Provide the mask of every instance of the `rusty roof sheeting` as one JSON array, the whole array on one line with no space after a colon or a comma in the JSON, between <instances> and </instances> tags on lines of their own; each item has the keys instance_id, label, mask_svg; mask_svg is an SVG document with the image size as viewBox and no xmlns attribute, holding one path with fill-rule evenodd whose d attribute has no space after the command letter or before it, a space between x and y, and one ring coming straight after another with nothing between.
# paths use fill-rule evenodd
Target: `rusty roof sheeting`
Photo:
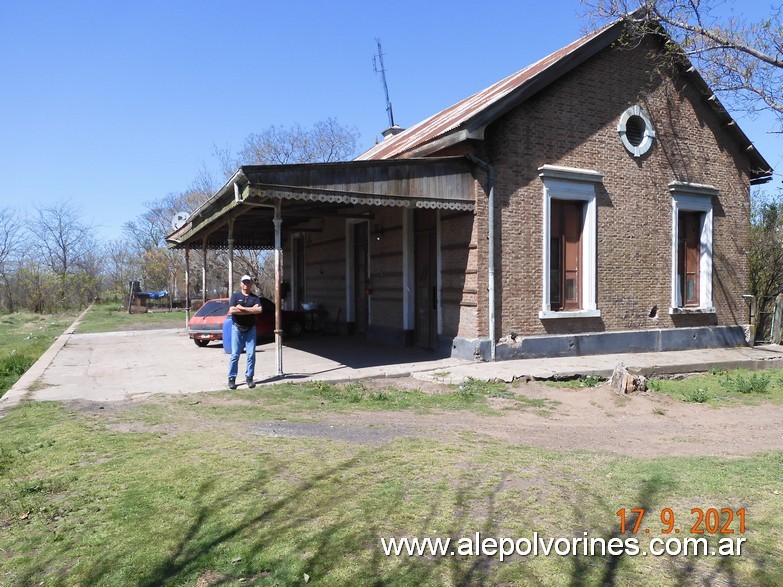
<instances>
[{"instance_id":1,"label":"rusty roof sheeting","mask_svg":"<svg viewBox=\"0 0 783 587\"><path fill-rule=\"evenodd\" d=\"M426 157L451 144L467 139L483 139L483 130L485 126L518 104L550 82L619 38L625 26L625 18L620 18L588 34L544 58L396 135L391 136L359 156L356 160L383 160L412 157ZM748 153L750 164L749 173L751 184L760 184L771 180L772 168L756 149L713 93L699 73L692 67L688 70L694 83L709 99L713 109L724 122L729 132L737 142ZM629 13L628 17L634 18L637 13Z\"/></svg>"},{"instance_id":2,"label":"rusty roof sheeting","mask_svg":"<svg viewBox=\"0 0 783 587\"><path fill-rule=\"evenodd\" d=\"M490 107L496 104L554 65L558 64L566 57L575 52L612 27L618 25L621 21L614 21L517 72L419 123L397 135L386 139L358 157L357 160L373 160L400 157L415 148L430 142L460 127Z\"/></svg>"}]
</instances>

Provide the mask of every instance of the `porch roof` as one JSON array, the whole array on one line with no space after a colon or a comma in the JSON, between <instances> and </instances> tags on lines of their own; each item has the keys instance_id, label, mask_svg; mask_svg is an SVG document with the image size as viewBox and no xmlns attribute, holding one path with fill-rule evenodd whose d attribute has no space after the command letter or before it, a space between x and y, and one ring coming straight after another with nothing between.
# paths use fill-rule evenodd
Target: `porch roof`
<instances>
[{"instance_id":1,"label":"porch roof","mask_svg":"<svg viewBox=\"0 0 783 587\"><path fill-rule=\"evenodd\" d=\"M472 164L463 157L438 158L263 166L242 166L222 188L188 218L180 228L166 238L171 248L202 247L205 242L208 249L227 248L229 227L233 219L234 248L274 248L274 205L281 204L282 233L300 231L310 220L327 216L350 218L362 217L371 218L370 208L385 206L443 209L472 211L474 206Z\"/></svg>"}]
</instances>

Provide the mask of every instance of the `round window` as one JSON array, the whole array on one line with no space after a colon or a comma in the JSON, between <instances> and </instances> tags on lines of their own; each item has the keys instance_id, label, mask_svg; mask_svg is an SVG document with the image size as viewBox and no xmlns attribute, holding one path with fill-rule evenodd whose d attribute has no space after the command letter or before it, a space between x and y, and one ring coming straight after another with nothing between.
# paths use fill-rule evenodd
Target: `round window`
<instances>
[{"instance_id":1,"label":"round window","mask_svg":"<svg viewBox=\"0 0 783 587\"><path fill-rule=\"evenodd\" d=\"M617 130L624 146L633 156L638 157L649 151L652 145L655 134L650 118L644 110L639 106L635 105L624 112L618 125Z\"/></svg>"}]
</instances>

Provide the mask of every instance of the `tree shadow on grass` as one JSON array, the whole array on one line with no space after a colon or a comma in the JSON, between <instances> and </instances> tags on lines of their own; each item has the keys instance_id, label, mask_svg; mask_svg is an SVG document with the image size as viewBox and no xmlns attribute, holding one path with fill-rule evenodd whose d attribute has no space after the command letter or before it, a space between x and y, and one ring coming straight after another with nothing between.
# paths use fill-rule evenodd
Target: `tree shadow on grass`
<instances>
[{"instance_id":1,"label":"tree shadow on grass","mask_svg":"<svg viewBox=\"0 0 783 587\"><path fill-rule=\"evenodd\" d=\"M192 512L174 545L160 545L168 553L125 584L143 587L173 584L195 584L201 587L221 585L302 585L306 574L316 582L370 586L446 584L462 586L495 586L502 571L518 585L552 585L555 579L545 576L533 556L517 556L502 564L495 555L477 553L470 556L384 556L380 539L393 536L430 537L440 534L454 541L480 533L482 537L508 537L509 518L524 512L507 512L501 504L510 502L507 472L486 480L472 469L455 480L446 473L433 481L445 479L454 486L444 491L428 491L435 498L414 516L406 516L408 484L417 478L414 473L407 478L393 459L378 459L377 448L363 448L351 457L313 468L281 492L281 481L292 477L284 459L264 461L263 467L235 491L218 493L216 479L204 481L188 511ZM643 508L657 517L671 488L670 482L659 475L640 481L633 503L617 504L576 481L570 486L566 506L572 511L573 537L583 537L583 530L606 541L633 536L627 531L623 535L615 512L620 508ZM743 585L737 559L729 557L691 558L661 557L646 566L661 573L662 581L677 587L720 584L736 587ZM559 556L558 570L564 570L562 585L575 587L627 585L628 576L624 568L629 558L609 553L604 556ZM79 584L86 585L121 585L115 553L104 555ZM781 574L772 561L753 555L741 558L754 567L755 585L776 585ZM64 566L42 558L15 585L37 584L51 570ZM65 569L61 580L48 576L48 585L71 585ZM365 483L367 479L389 480L389 488ZM636 520L629 516L625 528L631 528ZM537 514L526 512L526 519L535 519ZM514 564L513 572L499 567ZM246 496L259 496L249 503Z\"/></svg>"},{"instance_id":2,"label":"tree shadow on grass","mask_svg":"<svg viewBox=\"0 0 783 587\"><path fill-rule=\"evenodd\" d=\"M687 534L662 533L661 509L671 506L665 500L672 483L658 474L641 481L636 500L631 504L620 504L610 503L598 495L591 494L587 489L575 492L578 497L573 500L572 507L575 519L580 520L585 528L605 528L589 532L591 537L599 536L607 545L611 539L637 538L640 552L650 552L649 539L654 538L683 540ZM753 553L746 542L743 546L742 556L729 556L695 555L682 556L672 555L654 556L634 555L651 561L655 572L660 573L662 580L673 587L684 587L722 585L729 587L745 587L752 585L770 587L779 585L783 575L780 567L776 568L770 566L765 555L760 550ZM569 587L584 587L593 586L612 587L626 584L626 580L618 577L622 567L632 558L625 554L606 553L606 556L580 556L572 557ZM717 549L718 539L725 536L735 539L745 537L739 533L721 535L698 535L708 539L709 549ZM614 515L615 524L605 527L607 513L610 517L621 508L625 508L627 515L624 534L622 530L619 515ZM746 575L738 570L739 564L751 565L754 581L749 583ZM637 519L631 508L644 510L645 514L637 532L633 532ZM689 530L696 516L688 517L685 530ZM691 513L678 511L675 516L681 520ZM650 534L644 531L650 527ZM659 550L664 545L656 545Z\"/></svg>"},{"instance_id":3,"label":"tree shadow on grass","mask_svg":"<svg viewBox=\"0 0 783 587\"><path fill-rule=\"evenodd\" d=\"M330 584L363 585L492 585L493 560L490 556L384 555L380 538L400 537L400 529L389 528L388 519L398 515L406 507L404 493L367 504L360 503L367 497L353 493L351 480L369 474L386 479L395 478L397 464L390 462L366 470L364 457L369 449L353 457L315 471L280 497L259 501L259 507L250 507L241 521L215 527L219 512L231 507L242 494L271 494L273 482L288 472L279 465L254 478L233 494L210 499L203 498L214 493L211 481L202 484L194 513L175 547L167 547L168 556L132 584L142 587L174 584L223 585L302 585L306 573L313 581L326 579ZM479 498L485 515L479 521L471 514L476 500L475 489L466 478L454 493L446 492L402 531L405 537L433 537L433 524L444 529L441 536L453 539L471 535L478 529L484 537L497 533L495 496L503 487L502 481ZM80 584L87 586L112 583L115 564L108 554ZM280 552L280 542L288 543L288 550ZM234 559L235 564L227 566L226 559Z\"/></svg>"}]
</instances>

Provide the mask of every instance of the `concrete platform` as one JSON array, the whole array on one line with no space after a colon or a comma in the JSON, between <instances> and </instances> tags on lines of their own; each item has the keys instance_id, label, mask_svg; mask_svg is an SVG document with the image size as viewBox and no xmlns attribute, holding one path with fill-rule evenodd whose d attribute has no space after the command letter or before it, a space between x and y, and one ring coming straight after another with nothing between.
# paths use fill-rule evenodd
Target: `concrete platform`
<instances>
[{"instance_id":1,"label":"concrete platform","mask_svg":"<svg viewBox=\"0 0 783 587\"><path fill-rule=\"evenodd\" d=\"M572 357L522 359L452 366L446 375L426 371L414 375L421 378L441 381L447 383L458 383L469 377L485 380L500 380L508 382L525 377L540 379L569 378L589 375L608 378L619 363L623 363L631 372L649 377L656 376L709 371L714 368L725 370L739 368L753 369L783 368L783 346L775 345L712 349L698 349L683 351L609 354Z\"/></svg>"},{"instance_id":2,"label":"concrete platform","mask_svg":"<svg viewBox=\"0 0 783 587\"><path fill-rule=\"evenodd\" d=\"M228 362L229 357L218 342L204 348L196 347L183 329L166 329L92 334L72 334L66 331L17 383L0 400L0 409L16 404L23 398L42 401L49 400L87 399L97 401L117 401L156 393L181 394L226 389ZM257 346L255 379L258 384L313 380L338 381L375 377L394 377L427 370L438 371L464 363L458 359L442 358L422 349L391 349L354 338L311 334L287 341L283 348L283 377L276 377L276 351L274 342L266 342ZM244 384L245 355L240 358L238 383Z\"/></svg>"},{"instance_id":3,"label":"concrete platform","mask_svg":"<svg viewBox=\"0 0 783 587\"><path fill-rule=\"evenodd\" d=\"M273 341L258 346L256 380L259 385L293 381L342 381L366 378L407 376L446 383L458 383L467 379L512 381L526 376L541 379L590 375L608 377L620 361L632 371L647 375L657 375L743 367L751 369L783 367L783 347L774 345L670 352L613 354L575 357L520 359L488 363L441 357L421 349L398 349L370 343L359 337L330 336L316 333L285 341L283 352L283 377L276 377L276 353ZM92 334L76 334L72 325L0 401L0 412L24 399L45 400L86 399L96 401L119 401L154 394L186 394L226 388L228 356L219 343L203 348L196 347L183 329L154 330ZM240 381L245 365L244 355L240 361Z\"/></svg>"}]
</instances>

